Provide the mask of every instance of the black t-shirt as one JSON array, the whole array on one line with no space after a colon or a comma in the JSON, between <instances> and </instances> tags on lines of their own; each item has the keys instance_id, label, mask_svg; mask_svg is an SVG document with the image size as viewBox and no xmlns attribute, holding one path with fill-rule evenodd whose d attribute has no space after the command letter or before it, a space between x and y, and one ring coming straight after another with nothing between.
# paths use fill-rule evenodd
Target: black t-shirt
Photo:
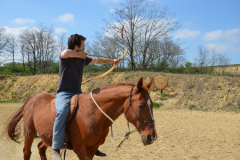
<instances>
[{"instance_id":1,"label":"black t-shirt","mask_svg":"<svg viewBox=\"0 0 240 160\"><path fill-rule=\"evenodd\" d=\"M88 65L92 60L92 58L86 57L85 59L77 58L64 58L66 59L61 58L61 54L60 53L59 60L59 72L60 78L58 84L57 93L62 92L60 91L70 92L78 94L82 93L81 88L82 80L84 65Z\"/></svg>"}]
</instances>

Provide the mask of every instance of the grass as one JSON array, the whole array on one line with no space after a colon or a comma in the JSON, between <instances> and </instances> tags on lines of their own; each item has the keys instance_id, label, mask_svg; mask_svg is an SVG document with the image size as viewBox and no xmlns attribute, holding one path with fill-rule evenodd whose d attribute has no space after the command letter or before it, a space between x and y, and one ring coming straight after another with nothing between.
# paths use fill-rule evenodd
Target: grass
<instances>
[{"instance_id":1,"label":"grass","mask_svg":"<svg viewBox=\"0 0 240 160\"><path fill-rule=\"evenodd\" d=\"M159 103L155 102L154 101L153 107L157 109L161 108L160 107Z\"/></svg>"},{"instance_id":2,"label":"grass","mask_svg":"<svg viewBox=\"0 0 240 160\"><path fill-rule=\"evenodd\" d=\"M0 103L20 103L22 101L0 101Z\"/></svg>"},{"instance_id":3,"label":"grass","mask_svg":"<svg viewBox=\"0 0 240 160\"><path fill-rule=\"evenodd\" d=\"M196 108L196 106L192 104L192 106L191 104L188 108L191 110Z\"/></svg>"},{"instance_id":4,"label":"grass","mask_svg":"<svg viewBox=\"0 0 240 160\"><path fill-rule=\"evenodd\" d=\"M50 93L52 93L54 90L53 86L52 88L51 86L47 92Z\"/></svg>"},{"instance_id":5,"label":"grass","mask_svg":"<svg viewBox=\"0 0 240 160\"><path fill-rule=\"evenodd\" d=\"M162 97L159 97L159 100L164 100L166 98Z\"/></svg>"},{"instance_id":6,"label":"grass","mask_svg":"<svg viewBox=\"0 0 240 160\"><path fill-rule=\"evenodd\" d=\"M164 93L161 93L159 99L160 100L166 100L165 95Z\"/></svg>"}]
</instances>

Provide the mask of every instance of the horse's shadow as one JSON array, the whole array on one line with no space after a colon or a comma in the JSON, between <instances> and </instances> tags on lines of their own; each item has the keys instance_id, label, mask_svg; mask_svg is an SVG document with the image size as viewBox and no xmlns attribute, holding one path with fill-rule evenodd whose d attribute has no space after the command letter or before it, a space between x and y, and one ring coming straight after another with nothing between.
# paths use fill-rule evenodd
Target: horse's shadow
<instances>
[{"instance_id":1,"label":"horse's shadow","mask_svg":"<svg viewBox=\"0 0 240 160\"><path fill-rule=\"evenodd\" d=\"M166 97L171 98L175 98L179 95L181 94L176 93L172 95L166 94L165 95Z\"/></svg>"},{"instance_id":2,"label":"horse's shadow","mask_svg":"<svg viewBox=\"0 0 240 160\"><path fill-rule=\"evenodd\" d=\"M176 93L172 95L168 94L160 94L160 100L166 100L170 99L175 98L179 95L181 94Z\"/></svg>"}]
</instances>

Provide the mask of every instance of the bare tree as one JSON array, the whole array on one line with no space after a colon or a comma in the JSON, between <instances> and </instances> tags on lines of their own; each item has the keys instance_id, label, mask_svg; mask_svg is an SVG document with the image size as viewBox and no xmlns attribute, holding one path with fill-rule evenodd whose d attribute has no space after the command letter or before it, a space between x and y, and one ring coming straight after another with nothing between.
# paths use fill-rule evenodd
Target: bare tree
<instances>
[{"instance_id":1,"label":"bare tree","mask_svg":"<svg viewBox=\"0 0 240 160\"><path fill-rule=\"evenodd\" d=\"M21 58L20 58L22 62L24 72L25 74L25 57L26 53L25 52L25 48L23 47L25 47L23 42L20 41L19 44L20 48L19 46L20 50Z\"/></svg>"},{"instance_id":2,"label":"bare tree","mask_svg":"<svg viewBox=\"0 0 240 160\"><path fill-rule=\"evenodd\" d=\"M56 42L53 34L54 30L52 26L47 27L42 24L41 23L36 31L35 29L35 34L37 38L37 62L38 71L39 73L48 72L48 67L55 57L55 56L57 49L57 44Z\"/></svg>"},{"instance_id":3,"label":"bare tree","mask_svg":"<svg viewBox=\"0 0 240 160\"><path fill-rule=\"evenodd\" d=\"M5 33L5 28L1 27L0 28L0 65L1 65L7 61L8 57L5 53L4 53L8 42L7 35Z\"/></svg>"},{"instance_id":4,"label":"bare tree","mask_svg":"<svg viewBox=\"0 0 240 160\"><path fill-rule=\"evenodd\" d=\"M166 38L160 41L155 41L155 43L152 43L151 47L149 49L149 55L153 55L151 56L156 59L153 60L153 63L156 63L158 70L162 71L163 70L168 67L173 68L177 67L178 66L185 61L185 56L184 58L185 53L185 49L183 49L179 46L183 43L175 42L170 38ZM151 63L150 61L149 63Z\"/></svg>"},{"instance_id":5,"label":"bare tree","mask_svg":"<svg viewBox=\"0 0 240 160\"><path fill-rule=\"evenodd\" d=\"M116 59L120 57L123 53L123 49L111 40L105 37L99 37L100 41L96 41L92 44L90 45L89 46L87 42L86 44L87 52L91 53L92 54L97 57L110 58L114 58ZM124 68L124 59L120 61L119 65L117 65L117 68ZM111 65L103 65L105 66L100 66L103 67L108 67Z\"/></svg>"},{"instance_id":6,"label":"bare tree","mask_svg":"<svg viewBox=\"0 0 240 160\"><path fill-rule=\"evenodd\" d=\"M217 72L221 72L224 73L226 68L226 65L229 65L231 61L231 59L227 54L223 53L216 53L216 50L214 49L212 49L211 54L212 52L211 61L211 66L217 66L217 65L221 67L215 67L217 71Z\"/></svg>"},{"instance_id":7,"label":"bare tree","mask_svg":"<svg viewBox=\"0 0 240 160\"><path fill-rule=\"evenodd\" d=\"M210 58L211 72L215 71L214 70L214 67L217 63L217 54L215 49L212 49L211 52L211 60Z\"/></svg>"},{"instance_id":8,"label":"bare tree","mask_svg":"<svg viewBox=\"0 0 240 160\"><path fill-rule=\"evenodd\" d=\"M202 74L203 68L203 66L205 66L209 65L210 61L209 56L209 51L206 47L200 46L198 48L198 56L195 58L196 62L200 68Z\"/></svg>"},{"instance_id":9,"label":"bare tree","mask_svg":"<svg viewBox=\"0 0 240 160\"><path fill-rule=\"evenodd\" d=\"M30 70L34 76L36 73L36 68L37 58L36 54L37 50L37 39L35 34L34 29L25 29L20 35L20 39L23 43L24 41L24 46L26 53L27 51L28 67L33 68L33 71L32 69ZM32 65L33 63L33 67Z\"/></svg>"},{"instance_id":10,"label":"bare tree","mask_svg":"<svg viewBox=\"0 0 240 160\"><path fill-rule=\"evenodd\" d=\"M61 33L63 34L60 34L58 38L59 38L58 44L59 48L60 51L59 52L63 51L63 50L67 48L67 47L66 43L67 45L66 37L66 33Z\"/></svg>"},{"instance_id":11,"label":"bare tree","mask_svg":"<svg viewBox=\"0 0 240 160\"><path fill-rule=\"evenodd\" d=\"M217 53L217 64L221 67L218 67L219 72L222 71L220 72L224 73L227 67L226 65L229 65L231 61L230 57L224 53L223 54L219 53L218 55Z\"/></svg>"},{"instance_id":12,"label":"bare tree","mask_svg":"<svg viewBox=\"0 0 240 160\"><path fill-rule=\"evenodd\" d=\"M25 52L26 54L27 52L28 65L29 67L33 67L32 74L36 74L36 70L40 73L44 73L48 72L48 68L50 64L54 59L56 55L57 47L56 41L53 34L53 30L52 26L48 27L43 25L44 24L40 24L38 28L27 29L23 31L20 35L20 41L22 42L22 46L20 47L24 48Z\"/></svg>"},{"instance_id":13,"label":"bare tree","mask_svg":"<svg viewBox=\"0 0 240 160\"><path fill-rule=\"evenodd\" d=\"M211 66L215 66L217 63L217 54L215 49L212 49L211 54L211 62L210 60Z\"/></svg>"},{"instance_id":14,"label":"bare tree","mask_svg":"<svg viewBox=\"0 0 240 160\"><path fill-rule=\"evenodd\" d=\"M219 54L217 55L217 59L218 65L229 65L231 61L231 59L227 54L223 53L224 54Z\"/></svg>"},{"instance_id":15,"label":"bare tree","mask_svg":"<svg viewBox=\"0 0 240 160\"><path fill-rule=\"evenodd\" d=\"M128 60L131 65L131 69L135 71L136 65L136 57L138 57L140 61L138 62L142 64L141 68L146 68L147 64L155 59L154 56L150 55L149 49L152 43L167 36L170 31L174 31L180 26L178 22L175 17L175 13L169 11L168 7L164 7L162 8L155 3L148 0L127 0L127 3L120 3L120 8L115 8L115 12L110 14L112 21L104 20L107 25L103 28L107 33L104 35L114 43L122 47L123 51L125 47L124 41L120 37L120 32L123 25L125 26L124 33L129 46L129 56Z\"/></svg>"},{"instance_id":16,"label":"bare tree","mask_svg":"<svg viewBox=\"0 0 240 160\"><path fill-rule=\"evenodd\" d=\"M15 59L16 53L18 50L18 43L16 37L12 35L9 35L8 38L8 42L7 49L6 49L9 55L12 59L13 70L15 69L14 67L15 63Z\"/></svg>"}]
</instances>

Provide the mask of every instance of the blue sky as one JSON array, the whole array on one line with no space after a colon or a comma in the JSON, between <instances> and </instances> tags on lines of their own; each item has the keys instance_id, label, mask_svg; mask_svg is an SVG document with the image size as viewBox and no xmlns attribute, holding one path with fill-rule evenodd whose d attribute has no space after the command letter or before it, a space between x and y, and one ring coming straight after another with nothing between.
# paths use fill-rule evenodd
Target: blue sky
<instances>
[{"instance_id":1,"label":"blue sky","mask_svg":"<svg viewBox=\"0 0 240 160\"><path fill-rule=\"evenodd\" d=\"M182 26L171 34L174 39L180 39L180 41L185 43L181 47L186 48L186 57L188 61L193 61L197 56L198 51L197 47L201 45L210 49L214 49L219 53L226 53L231 59L231 64L240 64L240 0L161 0L148 0L150 1L154 1L161 6L168 6L171 11L176 13L176 17L182 24ZM31 0L0 0L0 27L5 27L7 32L16 35L20 33L22 28L28 28L37 27L40 23L44 23L47 26L53 25L56 30L56 36L62 32L66 32L66 36L76 33L81 34L87 37L87 41L92 43L95 31L100 31L102 26L105 24L102 19L110 19L109 13L113 12L113 9L118 7L120 2L125 2L125 0L73 0L69 1L61 0L43 0L39 1Z\"/></svg>"}]
</instances>

